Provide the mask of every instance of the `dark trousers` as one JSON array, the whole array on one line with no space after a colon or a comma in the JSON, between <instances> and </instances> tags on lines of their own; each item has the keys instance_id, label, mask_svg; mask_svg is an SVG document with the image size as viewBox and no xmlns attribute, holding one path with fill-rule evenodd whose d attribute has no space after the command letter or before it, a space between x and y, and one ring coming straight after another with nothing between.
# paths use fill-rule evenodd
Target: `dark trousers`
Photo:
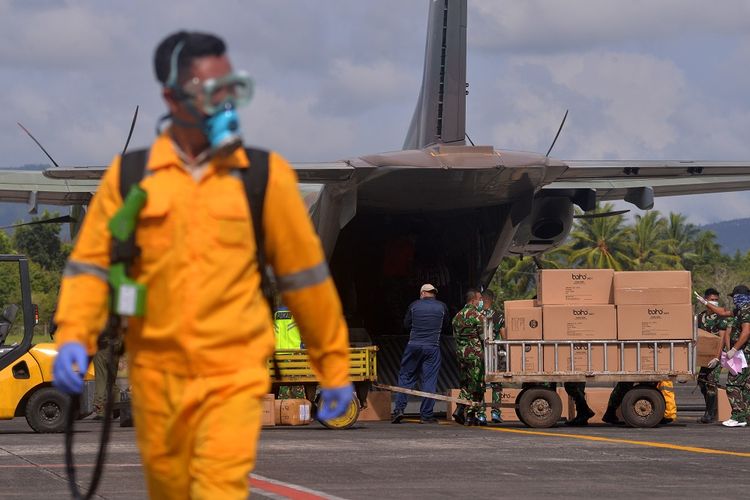
<instances>
[{"instance_id":1,"label":"dark trousers","mask_svg":"<svg viewBox=\"0 0 750 500\"><path fill-rule=\"evenodd\" d=\"M416 346L408 344L402 356L398 385L404 388L413 389L418 379L421 391L435 393L441 361L440 346ZM421 418L433 418L434 399L424 398L421 403L420 414ZM407 395L398 392L395 403L395 411L404 411L407 403Z\"/></svg>"}]
</instances>

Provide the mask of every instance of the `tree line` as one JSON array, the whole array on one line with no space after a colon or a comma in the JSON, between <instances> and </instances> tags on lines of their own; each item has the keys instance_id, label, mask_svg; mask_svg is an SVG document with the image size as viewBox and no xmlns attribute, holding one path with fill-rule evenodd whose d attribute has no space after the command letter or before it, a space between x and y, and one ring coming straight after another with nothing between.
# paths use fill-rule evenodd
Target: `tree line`
<instances>
[{"instance_id":1,"label":"tree line","mask_svg":"<svg viewBox=\"0 0 750 500\"><path fill-rule=\"evenodd\" d=\"M507 258L503 261L490 286L502 300L525 299L532 298L536 293L536 276L538 268L607 268L619 271L688 270L692 272L693 288L700 292L709 287L716 287L724 296L738 283L750 284L750 253L730 255L723 254L713 232L701 229L688 221L683 214L671 213L665 216L658 211L652 210L636 216L629 222L623 214L594 218L576 218L569 236L561 246L537 257ZM594 213L606 213L614 211L614 207L611 202L597 207Z\"/></svg>"},{"instance_id":2,"label":"tree line","mask_svg":"<svg viewBox=\"0 0 750 500\"><path fill-rule=\"evenodd\" d=\"M61 242L60 233L63 225L57 222L15 226L10 234L0 230L0 254L25 254L29 259L29 270L32 294L32 302L38 306L40 318L34 335L39 336L47 335L47 326L55 308L63 270L68 256L72 248L71 244ZM17 264L5 263L0 267L0 308L12 304L21 305L20 283ZM20 340L22 333L22 314L20 310L6 343ZM58 217L58 213L45 211L42 215L33 217L32 222Z\"/></svg>"}]
</instances>

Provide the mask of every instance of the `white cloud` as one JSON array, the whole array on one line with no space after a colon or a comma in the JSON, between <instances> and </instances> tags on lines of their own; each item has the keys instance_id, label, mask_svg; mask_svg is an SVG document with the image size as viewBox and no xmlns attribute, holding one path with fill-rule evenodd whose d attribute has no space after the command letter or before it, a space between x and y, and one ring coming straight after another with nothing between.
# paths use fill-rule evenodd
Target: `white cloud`
<instances>
[{"instance_id":1,"label":"white cloud","mask_svg":"<svg viewBox=\"0 0 750 500\"><path fill-rule=\"evenodd\" d=\"M419 82L414 76L413 72L390 61L384 60L377 60L367 64L354 62L348 59L337 59L330 64L329 76L324 83L320 92L320 100L315 109L322 114L353 115L403 98L405 91L411 94L413 89L418 88Z\"/></svg>"},{"instance_id":2,"label":"white cloud","mask_svg":"<svg viewBox=\"0 0 750 500\"><path fill-rule=\"evenodd\" d=\"M700 0L632 0L625 2L618 0L567 0L563 2L552 0L499 1L495 0L472 0L470 4L470 44L487 49L555 52L589 47L615 42L630 42L642 40L652 43L656 40L692 37L698 31L702 34L707 32L725 35L732 33L746 33L750 4L742 0L724 0L720 2L707 2Z\"/></svg>"}]
</instances>

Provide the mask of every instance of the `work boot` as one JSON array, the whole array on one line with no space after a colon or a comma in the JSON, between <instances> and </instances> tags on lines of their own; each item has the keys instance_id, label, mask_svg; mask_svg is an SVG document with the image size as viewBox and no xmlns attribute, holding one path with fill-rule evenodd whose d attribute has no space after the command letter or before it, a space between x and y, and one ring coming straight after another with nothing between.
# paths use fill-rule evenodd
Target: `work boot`
<instances>
[{"instance_id":1,"label":"work boot","mask_svg":"<svg viewBox=\"0 0 750 500\"><path fill-rule=\"evenodd\" d=\"M494 408L491 412L491 417L492 423L498 424L499 423L503 423L503 421L500 410Z\"/></svg>"},{"instance_id":2,"label":"work boot","mask_svg":"<svg viewBox=\"0 0 750 500\"><path fill-rule=\"evenodd\" d=\"M664 425L672 423L674 420L673 418L663 417L660 422L660 425Z\"/></svg>"},{"instance_id":3,"label":"work boot","mask_svg":"<svg viewBox=\"0 0 750 500\"><path fill-rule=\"evenodd\" d=\"M464 425L466 420L465 411L465 405L457 405L457 407L453 413L452 416L455 421L460 425Z\"/></svg>"},{"instance_id":4,"label":"work boot","mask_svg":"<svg viewBox=\"0 0 750 500\"><path fill-rule=\"evenodd\" d=\"M392 413L391 418L392 425L393 424L397 424L401 422L401 421L404 417L404 412L401 410L396 410Z\"/></svg>"},{"instance_id":5,"label":"work boot","mask_svg":"<svg viewBox=\"0 0 750 500\"><path fill-rule=\"evenodd\" d=\"M716 422L717 418L718 404L717 393L713 392L706 392L705 397L706 407L704 415L698 419L698 422L704 424L710 424Z\"/></svg>"},{"instance_id":6,"label":"work boot","mask_svg":"<svg viewBox=\"0 0 750 500\"><path fill-rule=\"evenodd\" d=\"M478 422L477 418L473 415L467 415L464 422L463 423L464 426L475 426L479 425Z\"/></svg>"},{"instance_id":7,"label":"work boot","mask_svg":"<svg viewBox=\"0 0 750 500\"><path fill-rule=\"evenodd\" d=\"M620 424L621 423L616 414L616 409L612 409L608 408L602 418L603 422L608 423L614 425Z\"/></svg>"},{"instance_id":8,"label":"work boot","mask_svg":"<svg viewBox=\"0 0 750 500\"><path fill-rule=\"evenodd\" d=\"M478 413L476 418L478 426L487 426L488 422L487 421L486 415L483 410L481 413Z\"/></svg>"},{"instance_id":9,"label":"work boot","mask_svg":"<svg viewBox=\"0 0 750 500\"><path fill-rule=\"evenodd\" d=\"M596 414L586 405L581 411L577 411L576 417L572 420L566 422L566 425L571 426L584 426L588 425L588 420Z\"/></svg>"}]
</instances>

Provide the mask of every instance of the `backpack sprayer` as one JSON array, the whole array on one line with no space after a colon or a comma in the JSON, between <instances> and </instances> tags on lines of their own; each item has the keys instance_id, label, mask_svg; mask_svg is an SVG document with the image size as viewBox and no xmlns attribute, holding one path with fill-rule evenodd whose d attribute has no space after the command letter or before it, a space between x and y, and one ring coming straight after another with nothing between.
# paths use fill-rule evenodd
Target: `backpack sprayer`
<instances>
[{"instance_id":1,"label":"backpack sprayer","mask_svg":"<svg viewBox=\"0 0 750 500\"><path fill-rule=\"evenodd\" d=\"M123 334L127 324L126 317L143 317L145 310L146 286L128 277L129 268L138 254L138 249L135 244L134 235L139 212L146 203L147 193L135 183L130 189L121 207L110 220L108 226L112 236L112 253L108 279L109 289L109 316L103 334L109 338L107 357L107 379L105 413L96 463L88 491L84 496L79 488L76 479L76 472L73 456L73 443L75 412L68 412L65 430L65 460L72 498L89 500L94 496L101 478L112 424L111 416L114 406L113 389L116 377L114 341ZM78 396L74 396L72 406L78 408Z\"/></svg>"}]
</instances>

